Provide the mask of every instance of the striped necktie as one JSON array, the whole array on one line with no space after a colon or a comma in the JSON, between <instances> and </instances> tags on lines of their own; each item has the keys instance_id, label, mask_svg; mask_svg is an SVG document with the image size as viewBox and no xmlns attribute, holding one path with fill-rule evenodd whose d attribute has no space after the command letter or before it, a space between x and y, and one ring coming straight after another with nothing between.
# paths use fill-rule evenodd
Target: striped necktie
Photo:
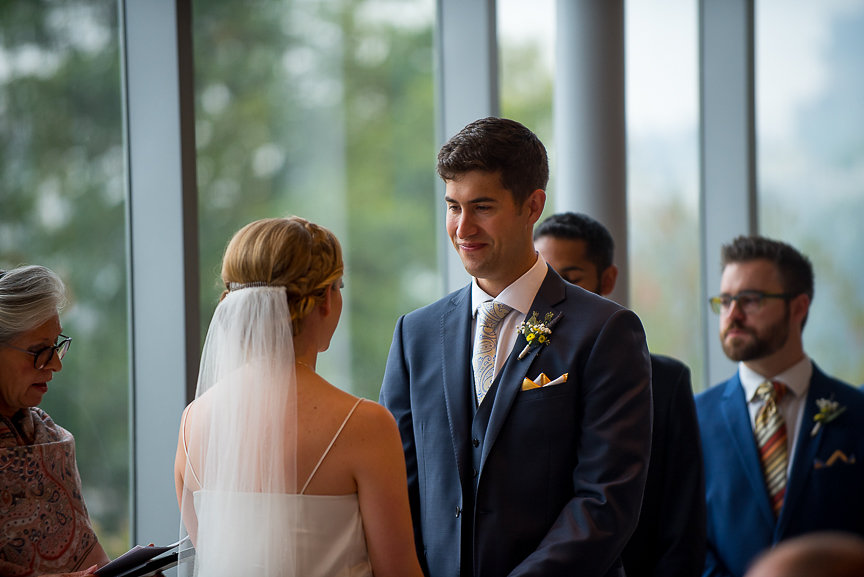
<instances>
[{"instance_id":1,"label":"striped necktie","mask_svg":"<svg viewBox=\"0 0 864 577\"><path fill-rule=\"evenodd\" d=\"M775 516L779 516L783 504L787 479L788 456L786 423L776 407L786 392L786 387L782 382L763 382L757 389L755 396L762 400L763 404L756 415L754 431L759 451L762 468L768 493Z\"/></svg>"},{"instance_id":2,"label":"striped necktie","mask_svg":"<svg viewBox=\"0 0 864 577\"><path fill-rule=\"evenodd\" d=\"M494 377L498 331L500 323L513 309L507 305L494 301L487 301L478 306L476 330L473 352L472 365L474 373L475 393L478 407L493 383Z\"/></svg>"}]
</instances>

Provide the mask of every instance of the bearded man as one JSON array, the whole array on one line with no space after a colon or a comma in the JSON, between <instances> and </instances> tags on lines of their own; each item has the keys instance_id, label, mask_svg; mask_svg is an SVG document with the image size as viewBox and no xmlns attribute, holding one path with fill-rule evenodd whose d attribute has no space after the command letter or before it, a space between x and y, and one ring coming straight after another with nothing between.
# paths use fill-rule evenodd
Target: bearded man
<instances>
[{"instance_id":1,"label":"bearded man","mask_svg":"<svg viewBox=\"0 0 864 577\"><path fill-rule=\"evenodd\" d=\"M812 266L808 258L788 244L758 236L741 236L722 248L721 294L710 299L711 308L720 316L720 337L725 355L739 363L737 374L695 397L705 466L707 513L707 550L704 576L743 576L755 558L784 539L814 531L837 530L864 535L864 438L864 392L825 374L804 352L802 333L814 294Z\"/></svg>"}]
</instances>

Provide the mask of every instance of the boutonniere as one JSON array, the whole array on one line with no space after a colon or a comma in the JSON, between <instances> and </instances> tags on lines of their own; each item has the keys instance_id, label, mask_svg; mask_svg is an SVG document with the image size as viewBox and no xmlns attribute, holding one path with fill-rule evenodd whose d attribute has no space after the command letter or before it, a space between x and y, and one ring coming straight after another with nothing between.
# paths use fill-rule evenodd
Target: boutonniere
<instances>
[{"instance_id":1,"label":"boutonniere","mask_svg":"<svg viewBox=\"0 0 864 577\"><path fill-rule=\"evenodd\" d=\"M517 332L525 337L527 344L518 356L518 360L522 360L532 348L549 344L553 326L560 320L563 313L559 312L556 317L552 311L546 314L542 323L538 319L538 314L535 310L529 319L521 323L517 328Z\"/></svg>"},{"instance_id":2,"label":"boutonniere","mask_svg":"<svg viewBox=\"0 0 864 577\"><path fill-rule=\"evenodd\" d=\"M830 400L822 398L816 400L819 411L813 418L815 423L811 431L811 436L816 436L823 425L829 423L835 419L846 410L846 406L841 406L838 402L833 400L833 394Z\"/></svg>"}]
</instances>

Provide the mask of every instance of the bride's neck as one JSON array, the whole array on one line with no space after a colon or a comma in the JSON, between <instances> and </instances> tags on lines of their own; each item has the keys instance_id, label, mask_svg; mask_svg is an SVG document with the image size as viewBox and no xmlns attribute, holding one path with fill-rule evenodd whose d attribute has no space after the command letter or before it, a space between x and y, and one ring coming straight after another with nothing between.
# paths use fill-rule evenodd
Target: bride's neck
<instances>
[{"instance_id":1,"label":"bride's neck","mask_svg":"<svg viewBox=\"0 0 864 577\"><path fill-rule=\"evenodd\" d=\"M304 333L308 331L303 331L296 335L294 341L295 362L299 365L305 366L314 371L316 366L317 356L318 352L313 339L308 337L312 336Z\"/></svg>"},{"instance_id":2,"label":"bride's neck","mask_svg":"<svg viewBox=\"0 0 864 577\"><path fill-rule=\"evenodd\" d=\"M302 353L295 350L295 364L306 367L313 371L316 371L317 353Z\"/></svg>"}]
</instances>

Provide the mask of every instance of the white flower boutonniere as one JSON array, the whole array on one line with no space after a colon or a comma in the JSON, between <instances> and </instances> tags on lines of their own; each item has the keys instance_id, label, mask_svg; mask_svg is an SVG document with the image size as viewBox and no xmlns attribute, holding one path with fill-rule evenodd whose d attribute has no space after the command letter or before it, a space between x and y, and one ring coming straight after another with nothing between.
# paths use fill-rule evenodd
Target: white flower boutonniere
<instances>
[{"instance_id":1,"label":"white flower boutonniere","mask_svg":"<svg viewBox=\"0 0 864 577\"><path fill-rule=\"evenodd\" d=\"M549 344L553 326L560 320L563 313L559 312L556 317L551 311L545 315L543 322L538 321L538 313L534 311L529 319L520 323L516 331L526 337L527 344L518 357L521 361L532 348Z\"/></svg>"},{"instance_id":2,"label":"white flower boutonniere","mask_svg":"<svg viewBox=\"0 0 864 577\"><path fill-rule=\"evenodd\" d=\"M833 401L833 395L831 399L818 399L816 401L819 411L813 418L815 424L811 431L811 436L816 436L823 425L829 423L838 417L846 410L846 406L841 406L837 401Z\"/></svg>"}]
</instances>

